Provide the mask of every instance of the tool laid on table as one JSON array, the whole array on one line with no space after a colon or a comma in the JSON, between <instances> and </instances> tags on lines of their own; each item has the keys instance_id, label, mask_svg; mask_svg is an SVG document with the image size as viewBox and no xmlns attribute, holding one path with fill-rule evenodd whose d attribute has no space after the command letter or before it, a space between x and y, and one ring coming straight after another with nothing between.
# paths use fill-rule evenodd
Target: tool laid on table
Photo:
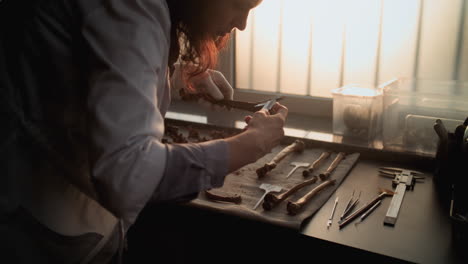
<instances>
[{"instance_id":1,"label":"tool laid on table","mask_svg":"<svg viewBox=\"0 0 468 264\"><path fill-rule=\"evenodd\" d=\"M363 214L378 202L384 198L386 196L393 196L395 192L385 189L380 189L380 194L371 201L360 208L358 209L350 215L346 217L338 222L340 229L349 223L357 217Z\"/></svg>"},{"instance_id":2,"label":"tool laid on table","mask_svg":"<svg viewBox=\"0 0 468 264\"><path fill-rule=\"evenodd\" d=\"M381 200L380 200L376 203L366 211L365 212L365 213L361 215L359 222L354 223L356 224L356 225L363 222L366 217L372 213L375 209L376 208L381 204Z\"/></svg>"},{"instance_id":3,"label":"tool laid on table","mask_svg":"<svg viewBox=\"0 0 468 264\"><path fill-rule=\"evenodd\" d=\"M357 204L359 201L359 197L360 199L361 192L360 192L358 197L354 202L353 200L354 194L354 190L352 194L352 195L349 200L341 216L340 215L340 220L341 220L348 215L351 211Z\"/></svg>"},{"instance_id":4,"label":"tool laid on table","mask_svg":"<svg viewBox=\"0 0 468 264\"><path fill-rule=\"evenodd\" d=\"M227 107L228 109L231 108L239 109L254 112L258 111L262 109L270 110L275 103L285 98L280 96L270 99L264 101L256 102L250 102L231 100L221 99L223 100L216 100L204 94L193 93L195 94L188 93L182 88L179 92L181 99L185 101L195 101L201 99L203 99L213 104Z\"/></svg>"},{"instance_id":5,"label":"tool laid on table","mask_svg":"<svg viewBox=\"0 0 468 264\"><path fill-rule=\"evenodd\" d=\"M302 188L309 185L313 184L317 182L318 178L319 177L315 176L314 177L301 183L294 186L292 188L285 192L277 195L272 193L267 194L264 199L264 201L262 205L265 210L270 210L275 206L283 201L290 196L295 193Z\"/></svg>"},{"instance_id":6,"label":"tool laid on table","mask_svg":"<svg viewBox=\"0 0 468 264\"><path fill-rule=\"evenodd\" d=\"M334 185L336 181L334 178L333 180L329 180L325 181L300 198L296 201L295 202L291 201L288 202L287 206L287 210L290 215L296 215L308 201L314 197L322 190L328 186L333 185Z\"/></svg>"},{"instance_id":7,"label":"tool laid on table","mask_svg":"<svg viewBox=\"0 0 468 264\"><path fill-rule=\"evenodd\" d=\"M273 192L280 192L282 189L282 187L275 185L264 183L260 185L259 188L264 190L265 191L261 198L258 201L253 208L254 211L264 199L264 198L268 193Z\"/></svg>"},{"instance_id":8,"label":"tool laid on table","mask_svg":"<svg viewBox=\"0 0 468 264\"><path fill-rule=\"evenodd\" d=\"M327 222L327 228L328 228L332 225L333 215L334 217L334 212L335 212L339 197L336 197L332 210L331 214Z\"/></svg>"},{"instance_id":9,"label":"tool laid on table","mask_svg":"<svg viewBox=\"0 0 468 264\"><path fill-rule=\"evenodd\" d=\"M288 174L286 177L287 178L289 178L298 168L303 167L307 167L311 164L310 163L300 162L291 162L290 165L295 166Z\"/></svg>"},{"instance_id":10,"label":"tool laid on table","mask_svg":"<svg viewBox=\"0 0 468 264\"><path fill-rule=\"evenodd\" d=\"M303 151L305 147L305 143L303 141L299 140L295 140L294 142L283 149L277 154L276 154L272 160L260 168L259 167L256 171L258 178L260 178L264 177L267 173L275 168L279 162L285 158L285 157L294 152L301 152Z\"/></svg>"},{"instance_id":11,"label":"tool laid on table","mask_svg":"<svg viewBox=\"0 0 468 264\"><path fill-rule=\"evenodd\" d=\"M395 193L390 204L384 220L384 224L391 225L395 225L400 208L405 194L406 190L414 190L416 180L424 179L424 176L418 176L424 174L421 172L399 168L386 167L382 167L379 171L380 175L393 178L392 183L392 187L396 188Z\"/></svg>"},{"instance_id":12,"label":"tool laid on table","mask_svg":"<svg viewBox=\"0 0 468 264\"><path fill-rule=\"evenodd\" d=\"M323 181L328 178L338 165L341 161L341 160L345 159L346 154L343 152L339 152L338 154L333 161L326 171L323 173L319 174L320 179Z\"/></svg>"},{"instance_id":13,"label":"tool laid on table","mask_svg":"<svg viewBox=\"0 0 468 264\"><path fill-rule=\"evenodd\" d=\"M310 175L310 173L311 173L316 169L329 157L331 153L327 151L325 152L323 152L318 159L313 162L310 166L303 171L303 176L306 177Z\"/></svg>"}]
</instances>

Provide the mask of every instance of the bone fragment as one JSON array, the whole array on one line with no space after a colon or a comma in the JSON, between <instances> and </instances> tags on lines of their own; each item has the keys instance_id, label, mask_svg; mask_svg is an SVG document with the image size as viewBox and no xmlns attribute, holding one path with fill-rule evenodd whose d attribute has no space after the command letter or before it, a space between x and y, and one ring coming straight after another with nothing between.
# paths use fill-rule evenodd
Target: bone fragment
<instances>
[{"instance_id":1,"label":"bone fragment","mask_svg":"<svg viewBox=\"0 0 468 264\"><path fill-rule=\"evenodd\" d=\"M285 158L285 157L294 152L301 152L304 150L305 146L304 142L300 140L295 140L294 142L283 149L269 162L260 168L256 170L256 172L258 176L258 178L260 178L264 177L267 173L275 168L279 162Z\"/></svg>"},{"instance_id":2,"label":"bone fragment","mask_svg":"<svg viewBox=\"0 0 468 264\"><path fill-rule=\"evenodd\" d=\"M242 199L240 195L227 196L223 196L215 194L207 190L206 192L205 190L205 196L210 200L215 201L219 201L237 204L240 204L242 201Z\"/></svg>"},{"instance_id":3,"label":"bone fragment","mask_svg":"<svg viewBox=\"0 0 468 264\"><path fill-rule=\"evenodd\" d=\"M265 196L264 201L262 205L265 210L270 210L277 205L283 201L287 198L295 193L302 188L309 185L314 183L317 182L318 178L319 177L315 176L314 177L301 183L296 185L287 191L283 193L277 195L272 193L269 193Z\"/></svg>"},{"instance_id":4,"label":"bone fragment","mask_svg":"<svg viewBox=\"0 0 468 264\"><path fill-rule=\"evenodd\" d=\"M333 180L329 180L325 181L313 189L305 195L296 201L295 202L289 201L288 202L287 206L287 210L290 215L296 215L302 208L305 204L322 190L328 186L331 185L335 184L336 180L334 178Z\"/></svg>"},{"instance_id":5,"label":"bone fragment","mask_svg":"<svg viewBox=\"0 0 468 264\"><path fill-rule=\"evenodd\" d=\"M310 166L303 171L303 176L306 177L310 175L310 173L311 173L316 169L329 157L331 153L329 152L323 152L318 159L313 162Z\"/></svg>"},{"instance_id":6,"label":"bone fragment","mask_svg":"<svg viewBox=\"0 0 468 264\"><path fill-rule=\"evenodd\" d=\"M319 176L322 181L326 180L331 174L335 169L341 161L341 160L345 159L346 154L343 152L339 152L337 156L331 164L326 171L326 172L320 174Z\"/></svg>"}]
</instances>

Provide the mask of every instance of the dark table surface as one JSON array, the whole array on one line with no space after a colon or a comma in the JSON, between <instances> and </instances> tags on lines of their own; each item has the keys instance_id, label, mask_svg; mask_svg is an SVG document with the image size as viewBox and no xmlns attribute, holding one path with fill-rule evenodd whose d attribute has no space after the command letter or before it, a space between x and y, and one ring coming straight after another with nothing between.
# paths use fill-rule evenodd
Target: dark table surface
<instances>
[{"instance_id":1,"label":"dark table surface","mask_svg":"<svg viewBox=\"0 0 468 264\"><path fill-rule=\"evenodd\" d=\"M191 203L173 204L151 204L143 211L136 224L129 230L129 249L127 257L130 261L156 255L173 263L190 263L196 259L211 263L222 263L229 260L236 262L245 260L264 261L297 260L321 256L333 261L359 260L384 263L468 263L459 256L452 241L452 228L447 197L440 197L433 180L434 160L430 158L363 148L341 144L311 141L312 147L326 147L334 151L361 152L360 159L331 197L310 219L306 220L299 231L226 214L218 210L194 207ZM379 176L378 171L379 167L397 167L425 172L426 179L422 183L417 183L414 189L406 192L395 226L384 225L383 221L392 197L385 197L380 206L360 224L355 225L356 220L339 230L337 221L353 191L356 198L361 191L360 202L356 209L378 196L378 187L392 189L391 179ZM326 224L329 217L336 197L339 197L332 226L327 229ZM146 237L152 237L153 242L147 244Z\"/></svg>"},{"instance_id":2,"label":"dark table surface","mask_svg":"<svg viewBox=\"0 0 468 264\"><path fill-rule=\"evenodd\" d=\"M380 166L399 166L400 164L392 162L369 160L361 160L328 201L312 218L301 231L304 235L364 251L388 256L406 261L420 263L462 263L455 256L452 243L451 225L448 208L438 197L431 173L427 173L424 182L416 183L415 189L406 191L395 226L384 225L383 221L392 198L388 197L384 198L381 205L374 210L361 224L357 219L340 229L337 221L353 191L355 191L354 198L362 191L360 202L357 207L364 205L378 195L378 186L392 190L391 179L377 175ZM336 209L332 226L328 230L325 223L329 217L336 197L340 198Z\"/></svg>"}]
</instances>

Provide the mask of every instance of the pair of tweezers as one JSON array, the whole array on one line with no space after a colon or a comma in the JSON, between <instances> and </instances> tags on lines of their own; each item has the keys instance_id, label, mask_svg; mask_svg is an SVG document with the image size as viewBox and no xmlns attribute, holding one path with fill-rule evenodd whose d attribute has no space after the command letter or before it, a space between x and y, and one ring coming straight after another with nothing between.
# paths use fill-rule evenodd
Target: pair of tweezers
<instances>
[{"instance_id":1,"label":"pair of tweezers","mask_svg":"<svg viewBox=\"0 0 468 264\"><path fill-rule=\"evenodd\" d=\"M282 95L274 98L262 101L256 103L240 101L221 99L223 100L216 100L211 97L204 94L193 94L187 93L184 89L180 89L179 92L180 97L185 101L195 101L200 99L204 99L213 104L227 107L228 109L232 108L244 110L252 112L260 111L258 110L263 109L270 110L275 103L283 99Z\"/></svg>"},{"instance_id":2,"label":"pair of tweezers","mask_svg":"<svg viewBox=\"0 0 468 264\"><path fill-rule=\"evenodd\" d=\"M183 101L195 101L201 99L206 100L213 104L223 106L229 109L232 108L244 110L252 112L258 111L262 109L270 110L276 102L282 100L283 98L282 96L278 96L274 98L263 101L257 102L250 102L231 100L216 100L206 95L202 94L190 94L181 89L180 88L179 93Z\"/></svg>"},{"instance_id":3,"label":"pair of tweezers","mask_svg":"<svg viewBox=\"0 0 468 264\"><path fill-rule=\"evenodd\" d=\"M360 191L358 198L354 201L353 200L354 194L354 190L353 192L341 216L340 215L340 220L344 219L351 211L355 206L358 203L361 193Z\"/></svg>"},{"instance_id":4,"label":"pair of tweezers","mask_svg":"<svg viewBox=\"0 0 468 264\"><path fill-rule=\"evenodd\" d=\"M259 102L249 102L230 100L221 100L212 102L212 103L220 105L225 106L228 108L232 108L244 110L254 112L261 110L261 109L270 110L276 102L281 100L284 98L280 96L281 97L277 97L263 101Z\"/></svg>"}]
</instances>

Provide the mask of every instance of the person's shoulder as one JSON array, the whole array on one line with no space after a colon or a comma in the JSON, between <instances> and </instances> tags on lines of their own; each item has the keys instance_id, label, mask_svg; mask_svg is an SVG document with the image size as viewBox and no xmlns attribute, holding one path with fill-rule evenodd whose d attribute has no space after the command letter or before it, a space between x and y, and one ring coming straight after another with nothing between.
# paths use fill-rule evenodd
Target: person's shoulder
<instances>
[{"instance_id":1,"label":"person's shoulder","mask_svg":"<svg viewBox=\"0 0 468 264\"><path fill-rule=\"evenodd\" d=\"M105 9L119 12L134 13L141 13L142 15L149 16L156 18L159 20L169 23L170 21L170 17L169 8L166 0L142 0L138 1L132 0L100 0L96 1L82 0L76 0L75 3L81 14L85 17L99 10Z\"/></svg>"}]
</instances>

